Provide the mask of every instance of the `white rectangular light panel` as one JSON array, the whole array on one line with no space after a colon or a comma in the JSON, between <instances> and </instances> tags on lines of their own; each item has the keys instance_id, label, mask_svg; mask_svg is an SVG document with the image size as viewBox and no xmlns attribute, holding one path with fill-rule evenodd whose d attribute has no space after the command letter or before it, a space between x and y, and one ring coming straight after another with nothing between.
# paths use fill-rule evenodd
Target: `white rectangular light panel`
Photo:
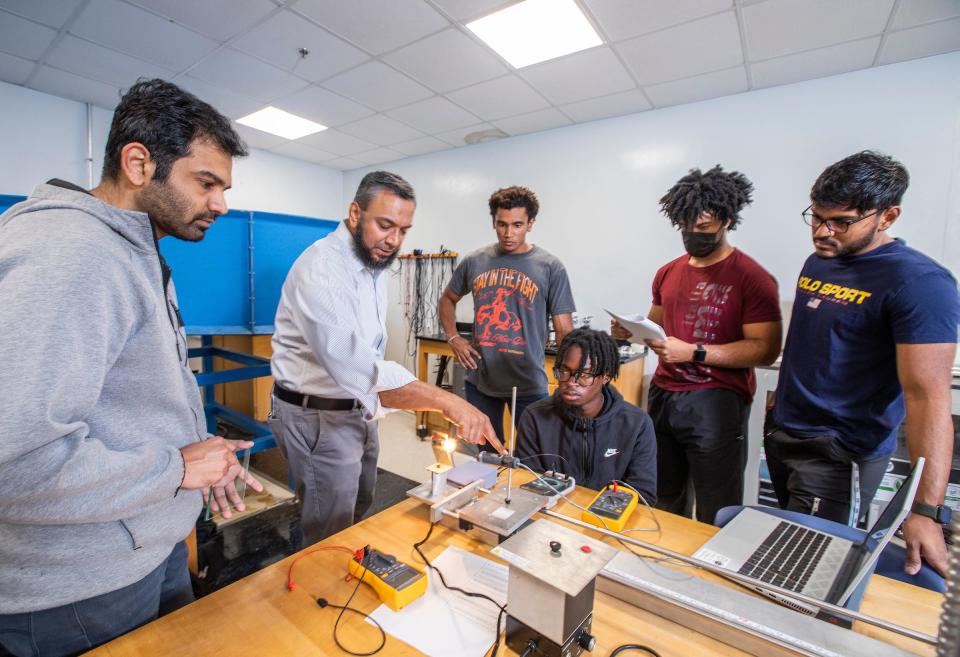
<instances>
[{"instance_id":1,"label":"white rectangular light panel","mask_svg":"<svg viewBox=\"0 0 960 657\"><path fill-rule=\"evenodd\" d=\"M271 106L266 107L246 116L237 119L237 123L288 139L293 140L328 129L325 126Z\"/></svg>"},{"instance_id":2,"label":"white rectangular light panel","mask_svg":"<svg viewBox=\"0 0 960 657\"><path fill-rule=\"evenodd\" d=\"M466 24L468 28L517 69L600 45L602 40L593 27L573 0L526 0Z\"/></svg>"}]
</instances>

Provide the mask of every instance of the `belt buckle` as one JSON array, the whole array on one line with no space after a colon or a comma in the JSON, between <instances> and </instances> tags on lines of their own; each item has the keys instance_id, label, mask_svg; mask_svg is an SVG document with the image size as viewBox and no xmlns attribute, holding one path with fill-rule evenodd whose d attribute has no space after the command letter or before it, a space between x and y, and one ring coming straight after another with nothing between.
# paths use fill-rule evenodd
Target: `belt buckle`
<instances>
[{"instance_id":1,"label":"belt buckle","mask_svg":"<svg viewBox=\"0 0 960 657\"><path fill-rule=\"evenodd\" d=\"M302 394L301 403L301 411L305 411L309 408L309 404L310 396L306 394Z\"/></svg>"}]
</instances>

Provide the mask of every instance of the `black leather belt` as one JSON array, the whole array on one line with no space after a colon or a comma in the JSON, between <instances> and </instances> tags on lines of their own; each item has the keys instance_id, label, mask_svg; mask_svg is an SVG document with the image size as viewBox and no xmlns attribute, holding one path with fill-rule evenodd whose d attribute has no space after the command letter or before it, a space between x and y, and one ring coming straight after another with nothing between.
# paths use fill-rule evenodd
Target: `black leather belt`
<instances>
[{"instance_id":1,"label":"black leather belt","mask_svg":"<svg viewBox=\"0 0 960 657\"><path fill-rule=\"evenodd\" d=\"M339 411L352 410L360 407L361 405L359 401L355 399L337 399L312 396L290 391L283 388L275 384L273 392L276 397L284 402L305 408L316 410L326 410Z\"/></svg>"}]
</instances>

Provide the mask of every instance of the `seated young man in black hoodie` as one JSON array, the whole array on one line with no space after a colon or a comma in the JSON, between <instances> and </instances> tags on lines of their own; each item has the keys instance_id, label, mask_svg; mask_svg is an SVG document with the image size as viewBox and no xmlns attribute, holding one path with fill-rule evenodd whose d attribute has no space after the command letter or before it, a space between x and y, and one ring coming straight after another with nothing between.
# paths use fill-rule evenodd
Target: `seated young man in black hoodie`
<instances>
[{"instance_id":1,"label":"seated young man in black hoodie","mask_svg":"<svg viewBox=\"0 0 960 657\"><path fill-rule=\"evenodd\" d=\"M582 327L566 335L559 347L554 372L559 386L552 396L531 404L520 418L516 453L528 467L541 472L550 470L573 476L578 484L599 490L614 479L625 482L639 491L651 506L656 502L657 449L653 423L646 412L627 402L609 382L617 377L620 363L617 345L607 333Z\"/></svg>"}]
</instances>

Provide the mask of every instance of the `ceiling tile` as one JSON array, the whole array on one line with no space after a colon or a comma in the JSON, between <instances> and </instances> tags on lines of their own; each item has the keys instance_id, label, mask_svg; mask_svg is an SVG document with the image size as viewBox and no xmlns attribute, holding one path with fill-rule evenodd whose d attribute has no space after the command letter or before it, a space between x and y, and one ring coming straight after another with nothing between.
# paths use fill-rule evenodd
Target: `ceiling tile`
<instances>
[{"instance_id":1,"label":"ceiling tile","mask_svg":"<svg viewBox=\"0 0 960 657\"><path fill-rule=\"evenodd\" d=\"M644 88L646 92L656 107L663 107L699 101L747 91L748 87L745 68L741 66L727 70L714 72L682 80L673 81Z\"/></svg>"},{"instance_id":2,"label":"ceiling tile","mask_svg":"<svg viewBox=\"0 0 960 657\"><path fill-rule=\"evenodd\" d=\"M112 111L120 101L119 89L106 84L44 66L31 80L29 87L39 91L82 102L87 102Z\"/></svg>"},{"instance_id":3,"label":"ceiling tile","mask_svg":"<svg viewBox=\"0 0 960 657\"><path fill-rule=\"evenodd\" d=\"M66 35L53 49L45 59L45 64L76 74L101 81L110 85L123 88L130 87L139 77L171 79L173 72L69 35Z\"/></svg>"},{"instance_id":4,"label":"ceiling tile","mask_svg":"<svg viewBox=\"0 0 960 657\"><path fill-rule=\"evenodd\" d=\"M555 104L568 103L635 88L636 84L610 48L600 47L543 63L524 69L523 77Z\"/></svg>"},{"instance_id":5,"label":"ceiling tile","mask_svg":"<svg viewBox=\"0 0 960 657\"><path fill-rule=\"evenodd\" d=\"M956 0L900 0L891 28L895 30L914 26L951 17L960 16L960 2Z\"/></svg>"},{"instance_id":6,"label":"ceiling tile","mask_svg":"<svg viewBox=\"0 0 960 657\"><path fill-rule=\"evenodd\" d=\"M561 112L554 108L547 109L494 121L494 125L511 135L516 135L545 130L567 125L571 123Z\"/></svg>"},{"instance_id":7,"label":"ceiling tile","mask_svg":"<svg viewBox=\"0 0 960 657\"><path fill-rule=\"evenodd\" d=\"M749 61L756 61L879 34L884 30L895 0L845 0L841 3L834 0L769 0L762 3L745 7L742 11Z\"/></svg>"},{"instance_id":8,"label":"ceiling tile","mask_svg":"<svg viewBox=\"0 0 960 657\"><path fill-rule=\"evenodd\" d=\"M374 61L360 66L324 82L322 86L380 111L407 104L432 95L431 91L411 79L380 62Z\"/></svg>"},{"instance_id":9,"label":"ceiling tile","mask_svg":"<svg viewBox=\"0 0 960 657\"><path fill-rule=\"evenodd\" d=\"M343 157L345 158L340 158L325 163L325 166L328 166L332 168L343 170L350 170L367 166L363 163L355 159Z\"/></svg>"},{"instance_id":10,"label":"ceiling tile","mask_svg":"<svg viewBox=\"0 0 960 657\"><path fill-rule=\"evenodd\" d=\"M224 48L211 54L190 70L190 74L202 80L215 84L221 85L238 92L250 95L265 101L289 95L307 86L306 82L288 73L231 48Z\"/></svg>"},{"instance_id":11,"label":"ceiling tile","mask_svg":"<svg viewBox=\"0 0 960 657\"><path fill-rule=\"evenodd\" d=\"M0 0L0 9L8 10L18 15L41 23L47 26L60 29L76 9L85 0Z\"/></svg>"},{"instance_id":12,"label":"ceiling tile","mask_svg":"<svg viewBox=\"0 0 960 657\"><path fill-rule=\"evenodd\" d=\"M560 108L563 112L578 122L583 122L618 116L645 111L652 107L642 91L637 89L597 98L593 98L575 103L564 105Z\"/></svg>"},{"instance_id":13,"label":"ceiling tile","mask_svg":"<svg viewBox=\"0 0 960 657\"><path fill-rule=\"evenodd\" d=\"M443 92L464 87L505 74L508 70L488 49L480 45L470 37L455 29L449 29L419 41L384 57L385 61L414 77L436 91Z\"/></svg>"},{"instance_id":14,"label":"ceiling tile","mask_svg":"<svg viewBox=\"0 0 960 657\"><path fill-rule=\"evenodd\" d=\"M22 85L26 80L33 69L35 62L4 53L0 53L0 80L15 84Z\"/></svg>"},{"instance_id":15,"label":"ceiling tile","mask_svg":"<svg viewBox=\"0 0 960 657\"><path fill-rule=\"evenodd\" d=\"M730 67L743 62L739 29L733 11L721 14L626 41L616 46L641 85L654 84Z\"/></svg>"},{"instance_id":16,"label":"ceiling tile","mask_svg":"<svg viewBox=\"0 0 960 657\"><path fill-rule=\"evenodd\" d=\"M330 127L352 122L370 115L375 112L365 107L325 89L314 86L310 86L290 96L275 100L272 104L279 108Z\"/></svg>"},{"instance_id":17,"label":"ceiling tile","mask_svg":"<svg viewBox=\"0 0 960 657\"><path fill-rule=\"evenodd\" d=\"M391 148L408 156L413 156L447 149L451 148L449 144L434 137L427 136L421 138L393 145Z\"/></svg>"},{"instance_id":18,"label":"ceiling tile","mask_svg":"<svg viewBox=\"0 0 960 657\"><path fill-rule=\"evenodd\" d=\"M178 71L185 69L218 46L216 42L160 17L133 6L114 0L91 0L90 4L83 10L70 28L71 33L101 44L141 58L166 68Z\"/></svg>"},{"instance_id":19,"label":"ceiling tile","mask_svg":"<svg viewBox=\"0 0 960 657\"><path fill-rule=\"evenodd\" d=\"M421 132L413 128L382 114L378 114L338 127L340 131L378 145L385 146L417 138L423 136Z\"/></svg>"},{"instance_id":20,"label":"ceiling tile","mask_svg":"<svg viewBox=\"0 0 960 657\"><path fill-rule=\"evenodd\" d=\"M196 0L133 0L137 4L219 41L224 41L255 24L277 8L270 0L204 0L200 3Z\"/></svg>"},{"instance_id":21,"label":"ceiling tile","mask_svg":"<svg viewBox=\"0 0 960 657\"><path fill-rule=\"evenodd\" d=\"M315 163L322 163L327 162L338 157L337 155L318 149L313 148L302 143L294 141L270 149L272 152L310 162Z\"/></svg>"},{"instance_id":22,"label":"ceiling tile","mask_svg":"<svg viewBox=\"0 0 960 657\"><path fill-rule=\"evenodd\" d=\"M487 130L496 130L495 126L489 123L478 124L440 133L434 136L453 146L458 147L466 145L465 138L467 135L475 132Z\"/></svg>"},{"instance_id":23,"label":"ceiling tile","mask_svg":"<svg viewBox=\"0 0 960 657\"><path fill-rule=\"evenodd\" d=\"M455 19L464 22L485 16L497 10L517 1L515 0L433 0L435 4Z\"/></svg>"},{"instance_id":24,"label":"ceiling tile","mask_svg":"<svg viewBox=\"0 0 960 657\"><path fill-rule=\"evenodd\" d=\"M0 12L0 51L22 58L35 60L39 59L57 34L56 30L38 24L13 15Z\"/></svg>"},{"instance_id":25,"label":"ceiling tile","mask_svg":"<svg viewBox=\"0 0 960 657\"><path fill-rule=\"evenodd\" d=\"M176 78L174 82L183 88L214 107L221 113L233 119L239 118L264 107L263 102L250 96L236 93L208 83L188 75Z\"/></svg>"},{"instance_id":26,"label":"ceiling tile","mask_svg":"<svg viewBox=\"0 0 960 657\"><path fill-rule=\"evenodd\" d=\"M360 2L331 2L327 0L301 0L295 6L296 10L369 52L379 54L392 50L448 26L449 22L422 0L364 0Z\"/></svg>"},{"instance_id":27,"label":"ceiling tile","mask_svg":"<svg viewBox=\"0 0 960 657\"><path fill-rule=\"evenodd\" d=\"M404 158L403 154L388 148L379 148L370 151L356 154L351 157L362 162L367 165L378 164L385 162L395 161Z\"/></svg>"},{"instance_id":28,"label":"ceiling tile","mask_svg":"<svg viewBox=\"0 0 960 657\"><path fill-rule=\"evenodd\" d=\"M448 98L485 120L491 120L528 112L548 107L549 103L524 82L514 75L510 75L446 94Z\"/></svg>"},{"instance_id":29,"label":"ceiling tile","mask_svg":"<svg viewBox=\"0 0 960 657\"><path fill-rule=\"evenodd\" d=\"M953 51L960 50L960 18L921 26L889 34L882 48L878 62L880 64L886 64Z\"/></svg>"},{"instance_id":30,"label":"ceiling tile","mask_svg":"<svg viewBox=\"0 0 960 657\"><path fill-rule=\"evenodd\" d=\"M376 147L377 145L333 129L329 129L297 140L312 147L327 151L340 156L352 155L359 152L368 151Z\"/></svg>"},{"instance_id":31,"label":"ceiling tile","mask_svg":"<svg viewBox=\"0 0 960 657\"><path fill-rule=\"evenodd\" d=\"M753 86L757 88L786 84L853 71L871 66L879 45L880 37L873 37L868 39L846 43L755 63L750 66Z\"/></svg>"},{"instance_id":32,"label":"ceiling tile","mask_svg":"<svg viewBox=\"0 0 960 657\"><path fill-rule=\"evenodd\" d=\"M479 119L475 116L446 99L441 97L435 97L393 110L387 113L392 117L405 122L424 132L431 134L477 123Z\"/></svg>"},{"instance_id":33,"label":"ceiling tile","mask_svg":"<svg viewBox=\"0 0 960 657\"><path fill-rule=\"evenodd\" d=\"M353 67L368 59L368 55L302 17L287 10L277 14L238 39L232 45L238 49L250 53L286 70L312 81L321 80ZM301 48L307 49L310 53L304 58L297 52Z\"/></svg>"},{"instance_id":34,"label":"ceiling tile","mask_svg":"<svg viewBox=\"0 0 960 657\"><path fill-rule=\"evenodd\" d=\"M239 124L234 121L231 126L241 135L248 147L268 150L290 142L285 138Z\"/></svg>"},{"instance_id":35,"label":"ceiling tile","mask_svg":"<svg viewBox=\"0 0 960 657\"><path fill-rule=\"evenodd\" d=\"M596 19L599 25L612 40L616 41L638 35L652 32L729 9L732 5L732 0L701 0L661 1L653 2L649 0L585 0L587 6Z\"/></svg>"}]
</instances>

